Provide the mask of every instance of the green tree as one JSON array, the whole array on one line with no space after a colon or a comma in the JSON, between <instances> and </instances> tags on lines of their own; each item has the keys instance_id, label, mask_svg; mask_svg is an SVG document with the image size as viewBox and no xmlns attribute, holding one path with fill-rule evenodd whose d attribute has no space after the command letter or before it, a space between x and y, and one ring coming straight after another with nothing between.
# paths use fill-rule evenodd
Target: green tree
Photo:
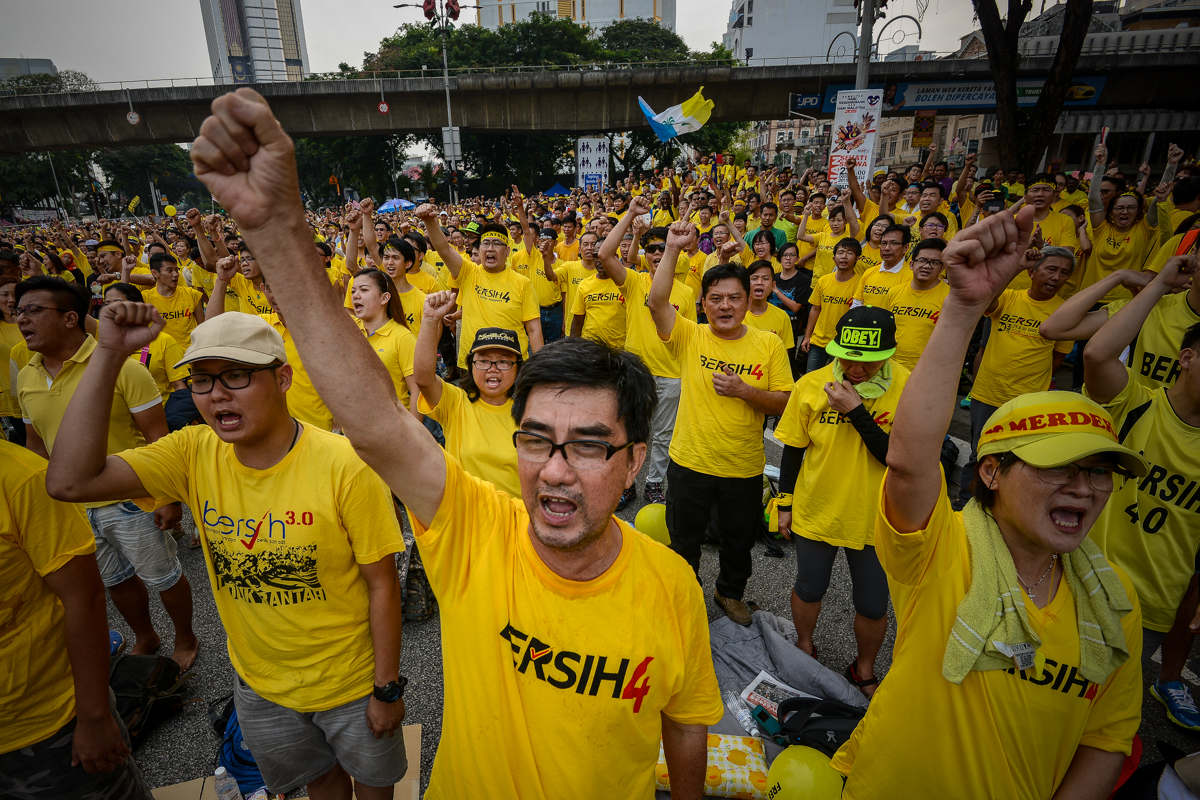
<instances>
[{"instance_id":1,"label":"green tree","mask_svg":"<svg viewBox=\"0 0 1200 800\"><path fill-rule=\"evenodd\" d=\"M143 208L153 208L153 204L148 199L152 182L158 191L173 201L180 200L190 191L196 196L203 191L201 185L192 172L192 163L187 151L174 144L155 145L108 148L96 151L94 162L109 180L109 192L132 199L135 195L144 198Z\"/></svg>"},{"instance_id":2,"label":"green tree","mask_svg":"<svg viewBox=\"0 0 1200 800\"><path fill-rule=\"evenodd\" d=\"M406 148L415 140L411 137L395 134L386 135L316 138L304 138L296 140L296 158L302 193L310 205L319 206L340 202L337 186L329 183L330 176L336 176L341 188L354 188L363 196L372 196L378 198L391 197L399 186L392 173L393 160L398 170Z\"/></svg>"},{"instance_id":3,"label":"green tree","mask_svg":"<svg viewBox=\"0 0 1200 800\"><path fill-rule=\"evenodd\" d=\"M693 55L682 38L676 33L651 20L637 18L617 21L605 27L598 36L598 42L605 52L605 60L634 62L645 61L685 61L693 59Z\"/></svg>"}]
</instances>

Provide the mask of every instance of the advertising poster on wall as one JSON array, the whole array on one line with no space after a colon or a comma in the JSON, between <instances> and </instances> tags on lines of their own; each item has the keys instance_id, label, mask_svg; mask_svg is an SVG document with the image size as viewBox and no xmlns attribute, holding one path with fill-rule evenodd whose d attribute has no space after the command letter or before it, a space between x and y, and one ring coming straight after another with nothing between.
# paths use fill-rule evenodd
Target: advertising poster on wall
<instances>
[{"instance_id":1,"label":"advertising poster on wall","mask_svg":"<svg viewBox=\"0 0 1200 800\"><path fill-rule=\"evenodd\" d=\"M879 90L866 89L838 92L830 147L829 178L832 185L843 189L849 185L846 173L846 163L849 158L854 157L856 162L856 177L861 186L869 185L876 147L877 126L882 95Z\"/></svg>"}]
</instances>

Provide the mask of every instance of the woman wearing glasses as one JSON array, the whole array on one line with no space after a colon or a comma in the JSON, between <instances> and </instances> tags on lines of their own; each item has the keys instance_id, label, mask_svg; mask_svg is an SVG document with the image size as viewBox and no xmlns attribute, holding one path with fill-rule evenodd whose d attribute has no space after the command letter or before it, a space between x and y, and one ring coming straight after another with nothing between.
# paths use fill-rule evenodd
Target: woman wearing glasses
<instances>
[{"instance_id":1,"label":"woman wearing glasses","mask_svg":"<svg viewBox=\"0 0 1200 800\"><path fill-rule=\"evenodd\" d=\"M374 350L383 362L392 380L399 402L420 421L422 414L417 410L418 384L413 374L416 340L409 327L401 295L391 277L381 270L370 268L359 271L354 277L350 295L354 313Z\"/></svg>"},{"instance_id":2,"label":"woman wearing glasses","mask_svg":"<svg viewBox=\"0 0 1200 800\"><path fill-rule=\"evenodd\" d=\"M1126 475L1146 475L1147 461L1119 442L1113 420L1101 406L1075 393L1034 391L1011 399L993 412L980 439L971 501L961 515L952 512L939 459L971 333L996 296L1022 268L1022 251L1032 231L1034 209L993 215L963 231L943 252L950 290L937 325L900 398L891 432L874 536L875 550L888 579L898 626L892 666L851 738L835 755L831 765L848 778L841 798L1106 798L1110 796L1141 720L1141 609L1129 578L1111 565L1088 534ZM912 722L918 718L940 720L913 737Z\"/></svg>"},{"instance_id":3,"label":"woman wearing glasses","mask_svg":"<svg viewBox=\"0 0 1200 800\"><path fill-rule=\"evenodd\" d=\"M426 296L421 329L416 342L414 374L420 393L418 410L444 426L447 452L456 458L468 473L491 483L514 498L522 497L512 437L517 428L512 416L512 388L522 363L520 344L516 331L499 328L480 328L467 356L467 371L457 385L444 382L436 372L437 348L443 319L457 307L454 294L445 290Z\"/></svg>"}]
</instances>

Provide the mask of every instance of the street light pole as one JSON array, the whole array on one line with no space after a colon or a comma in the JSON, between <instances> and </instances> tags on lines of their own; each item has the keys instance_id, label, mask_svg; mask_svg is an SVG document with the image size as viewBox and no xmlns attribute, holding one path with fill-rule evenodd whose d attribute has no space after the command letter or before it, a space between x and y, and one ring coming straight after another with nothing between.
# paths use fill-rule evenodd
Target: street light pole
<instances>
[{"instance_id":1,"label":"street light pole","mask_svg":"<svg viewBox=\"0 0 1200 800\"><path fill-rule=\"evenodd\" d=\"M860 30L855 89L861 90L869 88L869 64L871 56L873 33L873 24L875 12L875 0L862 0L861 6L862 20Z\"/></svg>"},{"instance_id":2,"label":"street light pole","mask_svg":"<svg viewBox=\"0 0 1200 800\"><path fill-rule=\"evenodd\" d=\"M441 13L439 17L439 25L441 34L443 65L443 72L447 111L447 126L453 130L453 126L448 71L448 63L446 37L446 26L448 18L445 11L445 0L440 0ZM452 204L457 204L457 192L453 179L449 186L449 193ZM449 162L452 174L457 174L457 160L453 158L453 151L447 154Z\"/></svg>"}]
</instances>

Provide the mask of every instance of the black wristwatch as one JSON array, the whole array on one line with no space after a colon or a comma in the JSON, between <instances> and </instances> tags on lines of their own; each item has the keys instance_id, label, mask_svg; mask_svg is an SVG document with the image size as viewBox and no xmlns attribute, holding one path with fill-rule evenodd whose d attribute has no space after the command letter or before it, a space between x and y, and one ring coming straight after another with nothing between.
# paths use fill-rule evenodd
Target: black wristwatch
<instances>
[{"instance_id":1,"label":"black wristwatch","mask_svg":"<svg viewBox=\"0 0 1200 800\"><path fill-rule=\"evenodd\" d=\"M373 692L374 697L384 703L394 703L402 699L408 680L405 676L399 676L397 680L390 682L384 686L375 686Z\"/></svg>"}]
</instances>

